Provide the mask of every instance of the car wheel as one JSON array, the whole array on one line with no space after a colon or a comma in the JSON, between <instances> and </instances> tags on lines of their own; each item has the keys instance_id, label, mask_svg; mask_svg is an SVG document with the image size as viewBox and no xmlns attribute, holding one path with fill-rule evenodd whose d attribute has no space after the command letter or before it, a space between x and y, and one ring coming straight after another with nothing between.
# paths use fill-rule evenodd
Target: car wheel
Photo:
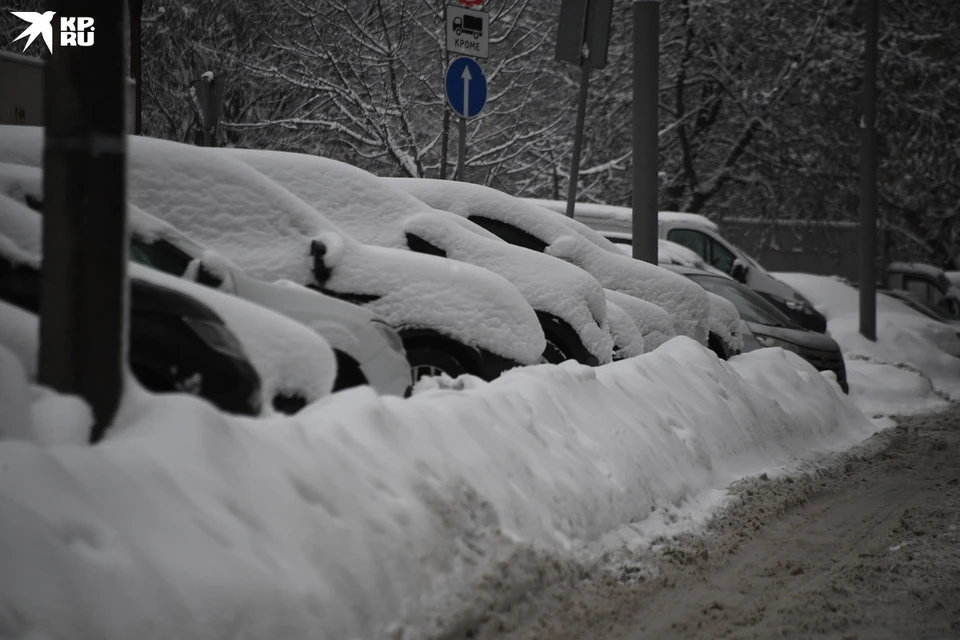
<instances>
[{"instance_id":1,"label":"car wheel","mask_svg":"<svg viewBox=\"0 0 960 640\"><path fill-rule=\"evenodd\" d=\"M708 348L712 351L722 360L727 360L728 356L727 351L723 344L722 340L716 334L710 333L708 340Z\"/></svg>"},{"instance_id":2,"label":"car wheel","mask_svg":"<svg viewBox=\"0 0 960 640\"><path fill-rule=\"evenodd\" d=\"M554 364L559 364L571 358L554 342L547 337L546 343L546 347L543 354L543 358L547 363Z\"/></svg>"},{"instance_id":3,"label":"car wheel","mask_svg":"<svg viewBox=\"0 0 960 640\"><path fill-rule=\"evenodd\" d=\"M351 357L340 351L335 351L337 366L337 374L333 388L334 392L369 384L358 363Z\"/></svg>"},{"instance_id":4,"label":"car wheel","mask_svg":"<svg viewBox=\"0 0 960 640\"><path fill-rule=\"evenodd\" d=\"M272 403L274 410L285 415L294 415L307 405L307 400L302 393L294 392L290 393L284 392L278 392L274 397Z\"/></svg>"},{"instance_id":5,"label":"car wheel","mask_svg":"<svg viewBox=\"0 0 960 640\"><path fill-rule=\"evenodd\" d=\"M414 383L423 377L445 374L454 378L467 372L466 367L453 356L435 347L417 345L407 350L407 358L410 365Z\"/></svg>"}]
</instances>

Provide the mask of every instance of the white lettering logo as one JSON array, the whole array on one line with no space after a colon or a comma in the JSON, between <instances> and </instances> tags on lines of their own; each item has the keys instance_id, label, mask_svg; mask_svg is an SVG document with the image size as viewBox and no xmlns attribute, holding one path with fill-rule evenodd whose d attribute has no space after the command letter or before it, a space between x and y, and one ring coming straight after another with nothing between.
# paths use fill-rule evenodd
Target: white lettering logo
<instances>
[{"instance_id":1,"label":"white lettering logo","mask_svg":"<svg viewBox=\"0 0 960 640\"><path fill-rule=\"evenodd\" d=\"M27 38L23 51L27 49L38 37L42 36L44 43L51 54L53 53L53 27L52 22L55 12L48 11L43 13L33 12L10 12L14 15L31 24L13 42ZM94 45L94 19L89 17L60 17L60 46L73 46L88 47Z\"/></svg>"}]
</instances>

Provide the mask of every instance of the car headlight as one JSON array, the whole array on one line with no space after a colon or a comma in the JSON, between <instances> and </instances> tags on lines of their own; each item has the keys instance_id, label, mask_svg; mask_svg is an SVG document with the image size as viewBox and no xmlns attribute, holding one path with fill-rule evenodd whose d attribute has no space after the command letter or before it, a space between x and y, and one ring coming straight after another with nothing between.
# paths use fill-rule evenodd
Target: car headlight
<instances>
[{"instance_id":1,"label":"car headlight","mask_svg":"<svg viewBox=\"0 0 960 640\"><path fill-rule=\"evenodd\" d=\"M792 343L775 338L774 337L760 334L755 334L756 340L764 347L779 347L792 352L799 353L799 347Z\"/></svg>"},{"instance_id":2,"label":"car headlight","mask_svg":"<svg viewBox=\"0 0 960 640\"><path fill-rule=\"evenodd\" d=\"M783 306L792 311L807 313L812 313L812 307L803 301L784 297L772 294L768 294L771 301Z\"/></svg>"},{"instance_id":3,"label":"car headlight","mask_svg":"<svg viewBox=\"0 0 960 640\"><path fill-rule=\"evenodd\" d=\"M371 323L386 340L392 349L401 353L405 353L404 347L401 339L398 333L388 323L372 318Z\"/></svg>"},{"instance_id":4,"label":"car headlight","mask_svg":"<svg viewBox=\"0 0 960 640\"><path fill-rule=\"evenodd\" d=\"M183 321L203 342L216 351L237 359L245 359L246 355L240 343L229 329L222 324L213 321L183 317Z\"/></svg>"}]
</instances>

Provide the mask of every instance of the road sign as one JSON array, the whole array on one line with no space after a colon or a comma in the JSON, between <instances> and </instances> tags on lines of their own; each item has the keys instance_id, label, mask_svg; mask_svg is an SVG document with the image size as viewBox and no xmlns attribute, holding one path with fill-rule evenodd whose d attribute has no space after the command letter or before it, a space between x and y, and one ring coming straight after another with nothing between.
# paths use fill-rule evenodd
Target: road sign
<instances>
[{"instance_id":1,"label":"road sign","mask_svg":"<svg viewBox=\"0 0 960 640\"><path fill-rule=\"evenodd\" d=\"M485 76L479 64L470 58L458 57L451 62L447 69L445 79L445 92L448 103L455 113L464 118L470 118L479 115L485 104L487 97L487 84Z\"/></svg>"},{"instance_id":2,"label":"road sign","mask_svg":"<svg viewBox=\"0 0 960 640\"><path fill-rule=\"evenodd\" d=\"M453 5L447 5L445 14L446 30L446 48L449 52L486 59L489 54L489 13L473 10Z\"/></svg>"},{"instance_id":3,"label":"road sign","mask_svg":"<svg viewBox=\"0 0 960 640\"><path fill-rule=\"evenodd\" d=\"M607 53L612 17L613 0L562 0L560 10L555 59L559 62L596 69L605 68L607 61Z\"/></svg>"}]
</instances>

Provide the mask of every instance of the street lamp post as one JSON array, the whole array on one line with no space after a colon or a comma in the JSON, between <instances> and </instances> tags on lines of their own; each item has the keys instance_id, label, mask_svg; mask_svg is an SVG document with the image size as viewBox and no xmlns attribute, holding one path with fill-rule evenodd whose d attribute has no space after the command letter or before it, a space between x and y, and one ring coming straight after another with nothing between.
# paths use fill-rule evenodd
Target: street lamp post
<instances>
[{"instance_id":1,"label":"street lamp post","mask_svg":"<svg viewBox=\"0 0 960 640\"><path fill-rule=\"evenodd\" d=\"M860 332L867 340L876 341L876 252L877 184L876 114L876 83L879 0L867 0L863 97L863 114L860 122L861 146L860 223L861 232L860 245Z\"/></svg>"}]
</instances>

